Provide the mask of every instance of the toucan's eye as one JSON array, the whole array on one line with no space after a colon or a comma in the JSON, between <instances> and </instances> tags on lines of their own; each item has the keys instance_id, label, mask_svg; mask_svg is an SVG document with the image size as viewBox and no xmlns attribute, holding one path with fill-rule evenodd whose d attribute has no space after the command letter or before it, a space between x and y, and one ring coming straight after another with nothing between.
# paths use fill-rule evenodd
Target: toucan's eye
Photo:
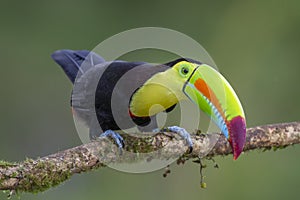
<instances>
[{"instance_id":1,"label":"toucan's eye","mask_svg":"<svg viewBox=\"0 0 300 200\"><path fill-rule=\"evenodd\" d=\"M189 68L187 67L182 67L180 71L181 75L185 76L186 75L189 73Z\"/></svg>"}]
</instances>

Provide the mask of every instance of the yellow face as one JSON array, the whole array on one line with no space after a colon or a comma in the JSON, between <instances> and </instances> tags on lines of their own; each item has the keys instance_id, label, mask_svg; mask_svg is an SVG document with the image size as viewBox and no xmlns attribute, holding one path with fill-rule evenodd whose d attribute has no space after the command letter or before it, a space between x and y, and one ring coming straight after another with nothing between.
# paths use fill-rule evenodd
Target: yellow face
<instances>
[{"instance_id":1,"label":"yellow face","mask_svg":"<svg viewBox=\"0 0 300 200\"><path fill-rule=\"evenodd\" d=\"M187 81L193 72L197 65L186 61L181 61L168 70L156 74L143 85L132 97L130 105L130 110L133 115L140 117L151 116L161 112L174 105L179 101L187 98L182 91L183 86Z\"/></svg>"},{"instance_id":2,"label":"yellow face","mask_svg":"<svg viewBox=\"0 0 300 200\"><path fill-rule=\"evenodd\" d=\"M189 78L192 74L195 69L196 69L198 65L193 63L190 63L186 61L182 61L174 65L171 69L172 70L177 74L177 78L185 83Z\"/></svg>"}]
</instances>

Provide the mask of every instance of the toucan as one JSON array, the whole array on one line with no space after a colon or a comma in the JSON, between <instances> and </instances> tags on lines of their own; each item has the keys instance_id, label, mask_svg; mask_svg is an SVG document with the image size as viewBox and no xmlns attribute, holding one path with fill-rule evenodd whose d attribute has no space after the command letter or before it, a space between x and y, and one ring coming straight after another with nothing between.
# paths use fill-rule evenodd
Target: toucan
<instances>
[{"instance_id":1,"label":"toucan","mask_svg":"<svg viewBox=\"0 0 300 200\"><path fill-rule=\"evenodd\" d=\"M244 112L241 104L234 90L223 76L212 67L207 64L188 58L179 58L173 61L163 64L153 64L145 62L130 62L118 60L112 61L106 61L99 55L94 52L86 50L71 50L66 49L55 51L51 56L61 67L74 85L72 93L71 105L76 114L80 116L90 128L90 137L112 137L121 150L124 145L123 138L115 131L137 126L143 130L153 129L158 128L155 117L159 112L170 112L181 100L190 100L195 103L198 107L212 119L224 135L228 140L232 148L234 161L239 157L244 147L246 135L246 121ZM189 147L191 152L193 145L190 134L183 128L175 125L167 128L167 129L178 134L185 139ZM149 129L142 129L145 127Z\"/></svg>"}]
</instances>

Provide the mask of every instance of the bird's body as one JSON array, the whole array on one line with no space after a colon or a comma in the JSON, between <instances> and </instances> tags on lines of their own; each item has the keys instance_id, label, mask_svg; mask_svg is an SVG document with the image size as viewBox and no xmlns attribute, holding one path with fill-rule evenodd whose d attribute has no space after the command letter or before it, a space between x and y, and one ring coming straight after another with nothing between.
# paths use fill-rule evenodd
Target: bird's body
<instances>
[{"instance_id":1,"label":"bird's body","mask_svg":"<svg viewBox=\"0 0 300 200\"><path fill-rule=\"evenodd\" d=\"M97 115L100 125L103 130L109 130L107 129L117 130L130 128L135 125L144 126L148 125L151 121L150 116L142 116L140 117L132 115L130 111L130 102L133 94L151 77L155 74L166 70L168 66L154 66L147 63L135 62L125 62L117 61L109 64L99 80L96 91L95 102L95 106Z\"/></svg>"},{"instance_id":2,"label":"bird's body","mask_svg":"<svg viewBox=\"0 0 300 200\"><path fill-rule=\"evenodd\" d=\"M74 85L72 96L72 106L75 113L90 127L90 135L92 138L97 137L102 132L111 134L113 130L122 130L136 126L140 129L145 130L152 130L157 127L155 116L160 112L172 110L178 102L184 99L190 99L196 103L201 102L200 108L212 118L220 128L226 137L230 139L234 149L237 148L235 158L239 155L244 144L245 126L244 120L240 121L238 117L245 118L238 100L230 105L234 107L232 110L221 107L228 100L236 101L236 96L229 84L225 80L225 91L230 98L226 100L224 96L216 100L217 95L214 92L219 90L215 84L207 85L199 70L206 71L208 77L216 77L220 81L224 81L214 70L207 70L205 66L201 66L200 62L189 59L181 58L165 64L160 64L156 65L144 62L135 62L117 61L107 62L97 54L87 51L60 50L55 52L52 56L55 61L60 64L67 75ZM230 114L230 121L237 121L237 127L238 134L230 132L231 128L235 128L227 118ZM189 135L186 131L184 133L181 128L179 133L192 145ZM191 90L198 90L196 96ZM198 84L201 79L201 86ZM179 130L174 127L174 131ZM242 148L240 144L235 143L242 143ZM204 88L202 82L205 83ZM212 80L207 79L208 82Z\"/></svg>"}]
</instances>

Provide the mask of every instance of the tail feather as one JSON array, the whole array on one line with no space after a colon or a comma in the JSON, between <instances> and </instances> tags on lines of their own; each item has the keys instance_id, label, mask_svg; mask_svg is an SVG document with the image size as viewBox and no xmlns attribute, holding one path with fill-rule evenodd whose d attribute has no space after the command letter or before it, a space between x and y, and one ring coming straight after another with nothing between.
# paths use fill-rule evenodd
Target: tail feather
<instances>
[{"instance_id":1,"label":"tail feather","mask_svg":"<svg viewBox=\"0 0 300 200\"><path fill-rule=\"evenodd\" d=\"M84 72L81 66L84 61L85 61L85 68L88 64L88 68L92 67L100 63L105 62L105 61L102 57L95 53L87 50L75 50L77 51L71 50L66 49L64 50L58 50L54 52L51 56L55 62L59 64L62 68L70 80L74 83L77 75L80 72L82 75Z\"/></svg>"}]
</instances>

